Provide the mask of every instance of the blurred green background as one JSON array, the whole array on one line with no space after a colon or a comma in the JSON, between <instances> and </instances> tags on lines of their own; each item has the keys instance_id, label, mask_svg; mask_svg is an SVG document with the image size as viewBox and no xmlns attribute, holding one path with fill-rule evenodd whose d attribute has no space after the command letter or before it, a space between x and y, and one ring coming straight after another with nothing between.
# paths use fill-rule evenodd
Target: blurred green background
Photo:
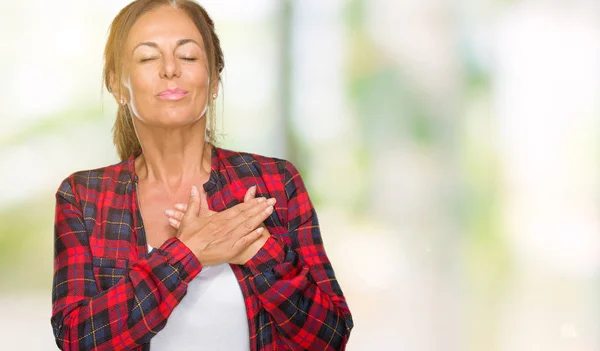
<instances>
[{"instance_id":1,"label":"blurred green background","mask_svg":"<svg viewBox=\"0 0 600 351\"><path fill-rule=\"evenodd\" d=\"M588 351L600 349L600 233L599 229L600 171L600 3L596 0L328 0L273 0L237 1L201 1L216 22L226 59L223 89L219 98L220 146L290 159L300 169L320 217L323 238L356 322L347 350ZM99 167L118 162L112 143L111 129L117 105L101 85L102 52L110 21L128 1L1 1L0 6L0 61L2 117L0 121L0 330L4 336L2 350L55 350L50 325L54 194L61 180L76 170Z\"/></svg>"}]
</instances>

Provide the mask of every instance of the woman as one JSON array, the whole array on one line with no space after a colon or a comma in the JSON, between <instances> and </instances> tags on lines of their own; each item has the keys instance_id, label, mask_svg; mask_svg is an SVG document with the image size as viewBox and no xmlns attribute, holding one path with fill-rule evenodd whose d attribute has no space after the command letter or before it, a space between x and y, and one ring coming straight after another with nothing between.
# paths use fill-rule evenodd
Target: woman
<instances>
[{"instance_id":1,"label":"woman","mask_svg":"<svg viewBox=\"0 0 600 351\"><path fill-rule=\"evenodd\" d=\"M284 160L225 150L213 145L214 103L223 66L223 56L213 23L202 7L190 0L137 0L125 7L113 21L105 51L104 81L119 104L113 139L123 162L99 169L76 172L63 181L57 192L52 325L57 344L64 350L168 350L344 350L353 324L350 313L322 244L317 218L299 174L292 164Z\"/></svg>"}]
</instances>

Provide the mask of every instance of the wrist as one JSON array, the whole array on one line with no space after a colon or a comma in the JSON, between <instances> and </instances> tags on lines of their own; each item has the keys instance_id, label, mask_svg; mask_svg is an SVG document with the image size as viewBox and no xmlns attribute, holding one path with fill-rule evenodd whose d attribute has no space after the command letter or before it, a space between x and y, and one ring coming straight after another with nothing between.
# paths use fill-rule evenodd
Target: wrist
<instances>
[{"instance_id":1,"label":"wrist","mask_svg":"<svg viewBox=\"0 0 600 351\"><path fill-rule=\"evenodd\" d=\"M273 237L269 236L262 246L255 255L245 262L244 265L248 268L256 275L266 269L272 269L277 265L284 262L285 258L285 246Z\"/></svg>"}]
</instances>

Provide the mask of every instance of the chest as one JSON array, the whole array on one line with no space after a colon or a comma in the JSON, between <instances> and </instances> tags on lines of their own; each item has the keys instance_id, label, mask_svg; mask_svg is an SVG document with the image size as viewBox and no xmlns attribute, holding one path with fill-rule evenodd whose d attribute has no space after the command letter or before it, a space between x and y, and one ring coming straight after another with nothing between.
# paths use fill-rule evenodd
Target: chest
<instances>
[{"instance_id":1,"label":"chest","mask_svg":"<svg viewBox=\"0 0 600 351\"><path fill-rule=\"evenodd\" d=\"M165 210L169 209L173 210L176 203L187 203L188 199L182 194L178 194L175 196L169 196L163 191L155 187L145 186L140 186L140 190L138 193L139 209L142 217L144 230L147 243L153 247L160 247L164 241L176 235L177 230L170 225Z\"/></svg>"}]
</instances>

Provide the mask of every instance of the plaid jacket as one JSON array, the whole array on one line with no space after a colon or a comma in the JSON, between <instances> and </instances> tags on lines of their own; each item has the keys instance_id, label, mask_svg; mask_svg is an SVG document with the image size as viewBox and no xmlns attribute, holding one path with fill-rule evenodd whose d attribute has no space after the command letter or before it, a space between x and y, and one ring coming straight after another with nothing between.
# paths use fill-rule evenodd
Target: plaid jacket
<instances>
[{"instance_id":1,"label":"plaid jacket","mask_svg":"<svg viewBox=\"0 0 600 351\"><path fill-rule=\"evenodd\" d=\"M170 238L159 248L148 254L143 224L136 197L137 178L134 167L135 154L127 160L108 167L74 173L62 182L56 194L52 325L57 345L63 350L148 350L150 339L164 327L171 312L186 294L187 284L202 270L202 265L191 251L177 238ZM213 147L210 179L204 186L208 196L208 205L214 211L221 211L242 202L246 189L257 184L257 196L276 197L275 210L265 223L272 236L246 265L231 265L244 297L249 325L251 350L344 350L353 324L351 315L322 243L317 217L300 176L292 164L284 160L245 153L239 153Z\"/></svg>"}]
</instances>

